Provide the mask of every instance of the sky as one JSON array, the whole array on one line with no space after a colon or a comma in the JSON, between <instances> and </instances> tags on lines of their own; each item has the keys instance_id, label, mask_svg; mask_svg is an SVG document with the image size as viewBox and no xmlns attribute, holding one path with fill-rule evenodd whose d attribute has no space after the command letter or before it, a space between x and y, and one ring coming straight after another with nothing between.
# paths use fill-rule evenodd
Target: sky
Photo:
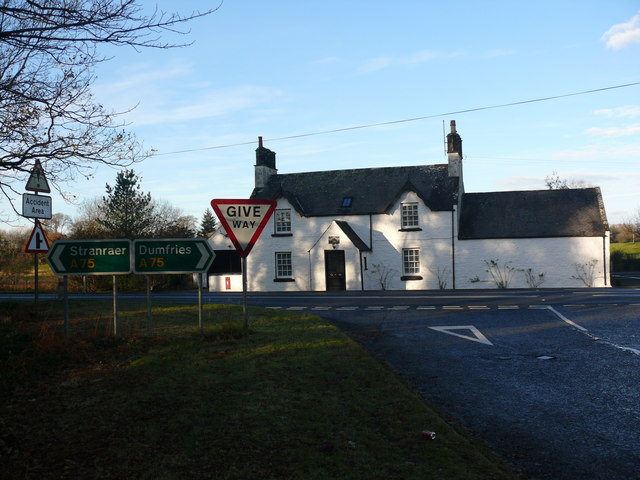
<instances>
[{"instance_id":1,"label":"sky","mask_svg":"<svg viewBox=\"0 0 640 480\"><path fill-rule=\"evenodd\" d=\"M154 155L133 167L141 179L142 190L200 220L213 198L248 198L253 188L256 139L262 135L265 147L275 151L278 173L445 163L443 127L454 119L463 141L465 191L470 192L545 189L545 178L555 171L562 178L579 180L601 188L609 223L620 223L640 209L640 85L621 86L640 82L640 1L526 1L326 0L317 3L295 0L225 0L214 14L191 22L188 37L165 37L170 41L194 41L190 47L167 50L104 49L113 59L99 67L94 92L100 101L118 112L136 107L124 117L130 128ZM114 184L117 171L103 166L91 180L82 179L66 187L81 202L105 195L105 184ZM157 2L159 9L184 14L217 6L218 1L192 0ZM79 209L53 193L53 211L76 217ZM154 9L156 1L141 1L145 8Z\"/></svg>"}]
</instances>

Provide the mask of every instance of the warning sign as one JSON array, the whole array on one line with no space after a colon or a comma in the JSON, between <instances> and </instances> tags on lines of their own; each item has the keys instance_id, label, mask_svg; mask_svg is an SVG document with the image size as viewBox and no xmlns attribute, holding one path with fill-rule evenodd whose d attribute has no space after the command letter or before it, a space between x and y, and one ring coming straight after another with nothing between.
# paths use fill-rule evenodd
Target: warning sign
<instances>
[{"instance_id":1,"label":"warning sign","mask_svg":"<svg viewBox=\"0 0 640 480\"><path fill-rule=\"evenodd\" d=\"M36 219L33 231L32 232L25 248L25 253L45 253L49 251L49 244L41 224L37 219Z\"/></svg>"},{"instance_id":2,"label":"warning sign","mask_svg":"<svg viewBox=\"0 0 640 480\"><path fill-rule=\"evenodd\" d=\"M48 182L45 176L44 171L41 164L39 160L37 160L31 172L29 179L25 188L27 190L36 192L49 193L51 192Z\"/></svg>"},{"instance_id":3,"label":"warning sign","mask_svg":"<svg viewBox=\"0 0 640 480\"><path fill-rule=\"evenodd\" d=\"M235 247L238 253L242 257L247 257L263 230L276 207L278 201L266 199L262 200L258 199L249 200L245 199L213 199L211 204L222 225Z\"/></svg>"}]
</instances>

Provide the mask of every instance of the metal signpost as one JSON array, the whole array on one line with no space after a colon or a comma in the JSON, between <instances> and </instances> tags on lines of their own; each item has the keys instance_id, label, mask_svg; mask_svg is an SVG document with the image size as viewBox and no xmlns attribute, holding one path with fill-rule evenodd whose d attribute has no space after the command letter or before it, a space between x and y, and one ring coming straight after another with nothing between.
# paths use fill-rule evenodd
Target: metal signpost
<instances>
[{"instance_id":1,"label":"metal signpost","mask_svg":"<svg viewBox=\"0 0 640 480\"><path fill-rule=\"evenodd\" d=\"M131 260L131 241L123 239L107 240L59 240L55 242L49 251L46 259L53 272L58 276L79 275L113 275L113 305L114 317L113 321L114 335L119 335L118 320L117 287L117 274L128 274L132 271ZM65 311L65 331L68 336L68 311Z\"/></svg>"},{"instance_id":2,"label":"metal signpost","mask_svg":"<svg viewBox=\"0 0 640 480\"><path fill-rule=\"evenodd\" d=\"M246 299L247 293L247 265L246 258L250 252L263 230L276 207L278 201L270 199L212 199L211 205L219 220L236 249L242 260L242 285L243 319L246 330L248 325Z\"/></svg>"},{"instance_id":3,"label":"metal signpost","mask_svg":"<svg viewBox=\"0 0 640 480\"><path fill-rule=\"evenodd\" d=\"M198 283L199 327L202 332L203 325L202 286L201 274L208 270L215 257L215 253L211 249L206 239L151 239L147 240L133 240L134 263L133 270L135 274L170 274L197 273ZM153 327L152 323L150 285L149 277L147 275L147 296L148 316L147 327L149 336Z\"/></svg>"},{"instance_id":4,"label":"metal signpost","mask_svg":"<svg viewBox=\"0 0 640 480\"><path fill-rule=\"evenodd\" d=\"M45 193L50 193L50 188L40 161L37 159L26 185L25 189L29 191L35 192L35 194L23 194L22 216L29 218L35 218L35 225L24 252L30 253L34 253L34 299L36 306L38 302L38 253L47 253L49 246L44 231L38 220L39 218L48 219L52 218L52 206L51 197L38 195L38 192Z\"/></svg>"}]
</instances>

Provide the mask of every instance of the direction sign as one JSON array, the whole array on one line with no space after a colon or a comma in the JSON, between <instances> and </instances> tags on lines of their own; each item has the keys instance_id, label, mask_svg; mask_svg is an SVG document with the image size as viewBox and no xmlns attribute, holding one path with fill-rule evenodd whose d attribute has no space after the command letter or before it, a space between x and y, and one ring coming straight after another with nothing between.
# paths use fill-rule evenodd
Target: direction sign
<instances>
[{"instance_id":1,"label":"direction sign","mask_svg":"<svg viewBox=\"0 0 640 480\"><path fill-rule=\"evenodd\" d=\"M50 188L40 161L36 159L36 162L32 170L25 189L31 191L46 193L50 193Z\"/></svg>"},{"instance_id":2,"label":"direction sign","mask_svg":"<svg viewBox=\"0 0 640 480\"><path fill-rule=\"evenodd\" d=\"M181 239L161 239L133 240L134 260L133 272L139 274L156 274L191 273L206 272L209 268L215 257L206 239Z\"/></svg>"},{"instance_id":3,"label":"direction sign","mask_svg":"<svg viewBox=\"0 0 640 480\"><path fill-rule=\"evenodd\" d=\"M51 197L42 195L24 193L22 196L23 199L22 204L22 216L29 218L35 218L52 219L52 202Z\"/></svg>"},{"instance_id":4,"label":"direction sign","mask_svg":"<svg viewBox=\"0 0 640 480\"><path fill-rule=\"evenodd\" d=\"M237 251L241 257L246 257L253 247L276 207L278 201L269 199L215 199L211 201L212 207Z\"/></svg>"},{"instance_id":5,"label":"direction sign","mask_svg":"<svg viewBox=\"0 0 640 480\"><path fill-rule=\"evenodd\" d=\"M122 239L110 240L58 240L52 246L46 258L53 272L57 275L104 275L125 274L131 272L131 241Z\"/></svg>"},{"instance_id":6,"label":"direction sign","mask_svg":"<svg viewBox=\"0 0 640 480\"><path fill-rule=\"evenodd\" d=\"M34 227L25 247L25 253L45 253L49 251L49 246L48 241L40 223L36 218Z\"/></svg>"}]
</instances>

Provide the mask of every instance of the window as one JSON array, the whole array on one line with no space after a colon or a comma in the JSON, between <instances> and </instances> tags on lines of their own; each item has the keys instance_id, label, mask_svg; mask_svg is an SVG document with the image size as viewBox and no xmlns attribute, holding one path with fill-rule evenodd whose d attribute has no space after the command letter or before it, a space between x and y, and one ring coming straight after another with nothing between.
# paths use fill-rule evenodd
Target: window
<instances>
[{"instance_id":1,"label":"window","mask_svg":"<svg viewBox=\"0 0 640 480\"><path fill-rule=\"evenodd\" d=\"M291 252L275 252L276 272L276 279L285 278L292 278L292 265Z\"/></svg>"},{"instance_id":2,"label":"window","mask_svg":"<svg viewBox=\"0 0 640 480\"><path fill-rule=\"evenodd\" d=\"M406 203L401 205L401 226L403 229L408 228L415 228L419 226L418 219L418 203Z\"/></svg>"},{"instance_id":3,"label":"window","mask_svg":"<svg viewBox=\"0 0 640 480\"><path fill-rule=\"evenodd\" d=\"M291 213L290 209L281 209L275 211L275 234L291 234Z\"/></svg>"},{"instance_id":4,"label":"window","mask_svg":"<svg viewBox=\"0 0 640 480\"><path fill-rule=\"evenodd\" d=\"M352 206L352 202L353 198L351 197L343 197L341 205L341 208L348 208Z\"/></svg>"},{"instance_id":5,"label":"window","mask_svg":"<svg viewBox=\"0 0 640 480\"><path fill-rule=\"evenodd\" d=\"M403 250L403 269L404 275L415 275L420 273L420 268L419 249L415 248L408 248Z\"/></svg>"}]
</instances>

